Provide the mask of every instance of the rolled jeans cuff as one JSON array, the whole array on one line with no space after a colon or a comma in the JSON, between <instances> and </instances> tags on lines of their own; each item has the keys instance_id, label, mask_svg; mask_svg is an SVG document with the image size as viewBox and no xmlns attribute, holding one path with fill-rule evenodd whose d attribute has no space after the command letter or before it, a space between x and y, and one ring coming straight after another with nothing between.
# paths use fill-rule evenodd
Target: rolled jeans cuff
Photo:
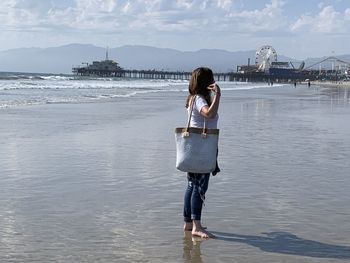
<instances>
[{"instance_id":1,"label":"rolled jeans cuff","mask_svg":"<svg viewBox=\"0 0 350 263\"><path fill-rule=\"evenodd\" d=\"M192 214L191 217L192 220L196 220L200 221L201 219L201 215L196 215Z\"/></svg>"},{"instance_id":2,"label":"rolled jeans cuff","mask_svg":"<svg viewBox=\"0 0 350 263\"><path fill-rule=\"evenodd\" d=\"M188 223L192 223L192 219L190 218L184 217L184 222Z\"/></svg>"}]
</instances>

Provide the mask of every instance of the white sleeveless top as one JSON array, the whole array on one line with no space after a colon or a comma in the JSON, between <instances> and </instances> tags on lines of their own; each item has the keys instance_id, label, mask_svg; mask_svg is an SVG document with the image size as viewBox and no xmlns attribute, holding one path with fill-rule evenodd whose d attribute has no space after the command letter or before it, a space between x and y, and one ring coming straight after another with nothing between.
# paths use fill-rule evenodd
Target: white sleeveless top
<instances>
[{"instance_id":1,"label":"white sleeveless top","mask_svg":"<svg viewBox=\"0 0 350 263\"><path fill-rule=\"evenodd\" d=\"M208 106L208 105L205 99L202 95L197 95L193 98L195 99L191 118L190 127L204 128L204 121L205 117L200 113L203 106ZM207 118L206 121L206 127L209 128L217 128L218 119L219 117L217 113L216 116L212 118ZM189 116L191 109L191 101L190 104L188 108L187 107L188 112L188 116Z\"/></svg>"}]
</instances>

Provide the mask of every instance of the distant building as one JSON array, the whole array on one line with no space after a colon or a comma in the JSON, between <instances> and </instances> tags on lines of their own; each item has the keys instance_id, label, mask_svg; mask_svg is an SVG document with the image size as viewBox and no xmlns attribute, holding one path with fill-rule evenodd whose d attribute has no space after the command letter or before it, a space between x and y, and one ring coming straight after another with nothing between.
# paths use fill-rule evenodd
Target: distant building
<instances>
[{"instance_id":1,"label":"distant building","mask_svg":"<svg viewBox=\"0 0 350 263\"><path fill-rule=\"evenodd\" d=\"M84 75L91 76L89 75L104 76L118 76L123 70L124 69L120 67L118 63L108 58L108 50L107 48L106 55L106 59L102 61L93 61L93 63L89 65L90 64L86 63L86 66L83 66L73 67L72 72L75 74L80 75Z\"/></svg>"}]
</instances>

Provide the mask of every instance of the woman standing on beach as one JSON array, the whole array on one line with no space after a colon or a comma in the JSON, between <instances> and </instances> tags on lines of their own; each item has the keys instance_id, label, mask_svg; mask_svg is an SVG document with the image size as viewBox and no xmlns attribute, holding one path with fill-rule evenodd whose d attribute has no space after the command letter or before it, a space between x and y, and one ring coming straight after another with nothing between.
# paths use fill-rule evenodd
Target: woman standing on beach
<instances>
[{"instance_id":1,"label":"woman standing on beach","mask_svg":"<svg viewBox=\"0 0 350 263\"><path fill-rule=\"evenodd\" d=\"M186 103L189 115L191 106L193 102L193 109L191 118L190 127L198 127L202 128L204 124L204 119L206 122L207 128L217 128L218 116L218 111L221 93L219 86L215 82L212 70L201 66L193 71L189 85L189 94ZM195 173L188 173L187 176L188 183L184 198L184 231L192 231L192 235L204 238L215 237L201 225L201 215L203 202L205 198L205 194L207 190L209 181L210 173L199 174ZM216 164L216 169L212 172L215 176L220 170Z\"/></svg>"}]
</instances>

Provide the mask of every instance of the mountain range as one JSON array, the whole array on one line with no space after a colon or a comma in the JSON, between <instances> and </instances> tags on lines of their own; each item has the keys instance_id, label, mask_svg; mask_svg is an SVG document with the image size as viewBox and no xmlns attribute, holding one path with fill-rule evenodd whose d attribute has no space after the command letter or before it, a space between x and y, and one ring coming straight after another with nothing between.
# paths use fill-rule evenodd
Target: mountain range
<instances>
[{"instance_id":1,"label":"mountain range","mask_svg":"<svg viewBox=\"0 0 350 263\"><path fill-rule=\"evenodd\" d=\"M108 58L117 61L122 68L129 69L149 69L179 71L190 71L199 66L207 66L211 68L216 72L221 72L236 71L237 65L246 65L249 57L251 65L255 63L255 50L233 52L219 49L203 49L196 51L181 51L173 49L136 45L127 45L108 49ZM106 48L96 46L88 44L71 44L63 46L44 48L23 48L0 51L0 71L9 72L18 72L68 74L71 73L72 67L95 61L100 61L106 59ZM282 55L278 55L278 61L292 61L297 68L301 61L288 57ZM306 66L321 61L324 57L320 58L311 58L305 59ZM350 55L343 55L337 57L343 60L350 61Z\"/></svg>"}]
</instances>

